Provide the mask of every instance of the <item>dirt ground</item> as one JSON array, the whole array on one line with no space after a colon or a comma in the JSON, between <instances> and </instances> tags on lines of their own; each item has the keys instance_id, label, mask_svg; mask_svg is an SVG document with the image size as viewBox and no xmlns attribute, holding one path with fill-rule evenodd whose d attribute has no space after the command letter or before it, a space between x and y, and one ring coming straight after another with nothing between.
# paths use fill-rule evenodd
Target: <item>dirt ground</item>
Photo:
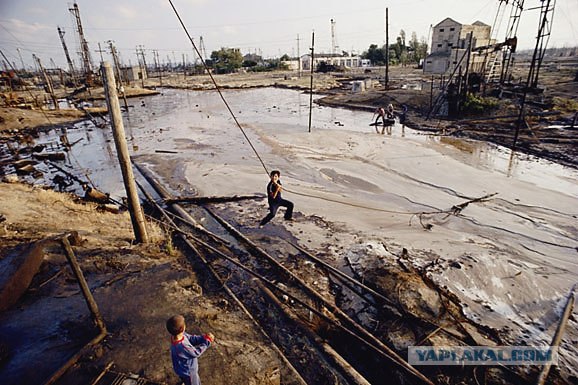
<instances>
[{"instance_id":1,"label":"dirt ground","mask_svg":"<svg viewBox=\"0 0 578 385\"><path fill-rule=\"evenodd\" d=\"M157 225L150 220L147 224L153 242L146 245L134 244L128 213L114 214L100 211L97 204L83 202L72 196L16 183L2 182L0 186L0 230L2 258L26 244L77 230L83 241L74 250L105 320L109 335L102 344L60 379L60 384L91 383L109 362L115 371L135 374L152 382L176 384L177 380L172 372L164 323L169 314L180 313L185 315L193 332L219 331L216 344L201 359L200 374L204 384L244 383L253 384L299 383L271 344L236 306L231 304L220 288L201 284L198 274ZM73 354L96 333L75 281L60 246L46 247L44 262L29 289L19 303L0 315L0 373L8 384L40 383L52 374L63 360ZM362 93L329 91L340 84L347 84L352 78L318 77L316 90L329 93L322 103L356 108L369 109L392 102L409 106L408 125L458 136L462 135L506 145L513 138L512 119L498 124L483 121L461 122L424 119L424 105L429 105L429 90L412 90L401 88L402 83L423 81L419 72L408 68L397 68L392 76L392 89L385 92L378 88ZM578 169L577 131L545 129L547 125L571 121L576 110L571 103L558 101L555 106L562 114L531 121L532 130L521 131L519 149ZM35 128L83 119L84 114L77 111L54 112L0 108L1 137L25 136ZM236 88L266 86L306 88L309 79L281 73L266 82L242 74L219 80L225 87ZM572 72L552 76L550 85L561 84L556 96L567 100L578 93L578 83L570 81ZM174 81L180 88L210 89L209 79L191 77L184 82ZM36 371L22 372L23 362L37 362ZM13 338L24 327L35 332L31 337ZM510 114L511 105L492 112L498 116ZM20 360L16 364L2 365L17 352ZM38 339L51 342L38 347L33 343ZM50 360L37 359L49 356Z\"/></svg>"}]
</instances>

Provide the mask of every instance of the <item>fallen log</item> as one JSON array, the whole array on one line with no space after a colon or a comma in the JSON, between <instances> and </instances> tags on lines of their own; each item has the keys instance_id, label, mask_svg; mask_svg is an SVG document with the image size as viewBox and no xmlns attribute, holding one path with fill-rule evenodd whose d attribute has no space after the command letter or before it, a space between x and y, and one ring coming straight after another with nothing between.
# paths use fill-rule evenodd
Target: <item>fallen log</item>
<instances>
[{"instance_id":1,"label":"fallen log","mask_svg":"<svg viewBox=\"0 0 578 385\"><path fill-rule=\"evenodd\" d=\"M26 292L33 278L37 273L44 258L44 249L49 242L44 240L25 245L21 245L11 250L7 253L6 257L0 260L0 311L6 310L17 302L22 295Z\"/></svg>"},{"instance_id":2,"label":"fallen log","mask_svg":"<svg viewBox=\"0 0 578 385\"><path fill-rule=\"evenodd\" d=\"M253 195L248 195L242 196L236 195L228 197L208 196L210 197L179 197L167 199L164 200L166 204L181 203L191 203L201 205L201 204L212 203L228 202L244 200L250 200L263 199L267 196L263 194L255 194Z\"/></svg>"},{"instance_id":3,"label":"fallen log","mask_svg":"<svg viewBox=\"0 0 578 385\"><path fill-rule=\"evenodd\" d=\"M165 150L155 150L155 153L163 153L174 154L178 154L178 152L177 151Z\"/></svg>"},{"instance_id":4,"label":"fallen log","mask_svg":"<svg viewBox=\"0 0 578 385\"><path fill-rule=\"evenodd\" d=\"M32 155L35 159L42 160L59 161L63 161L67 158L65 154L61 152L56 152L58 153L46 153L42 154L42 153L38 154L34 154Z\"/></svg>"}]
</instances>

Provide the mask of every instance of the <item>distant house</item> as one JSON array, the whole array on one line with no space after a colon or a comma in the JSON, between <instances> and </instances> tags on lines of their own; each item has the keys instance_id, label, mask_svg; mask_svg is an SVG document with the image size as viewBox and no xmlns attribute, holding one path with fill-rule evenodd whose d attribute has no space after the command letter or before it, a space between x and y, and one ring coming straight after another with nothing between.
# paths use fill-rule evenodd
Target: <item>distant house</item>
<instances>
[{"instance_id":1,"label":"distant house","mask_svg":"<svg viewBox=\"0 0 578 385\"><path fill-rule=\"evenodd\" d=\"M258 65L263 65L264 63L262 56L255 54L247 54L243 56L243 61L246 62L253 62L257 64Z\"/></svg>"},{"instance_id":2,"label":"distant house","mask_svg":"<svg viewBox=\"0 0 578 385\"><path fill-rule=\"evenodd\" d=\"M425 59L423 66L424 73L441 74L450 73L461 68L465 73L468 53L468 48L473 49L477 47L490 45L496 43L491 38L491 27L479 21L471 25L462 24L450 18L447 18L442 21L433 27L431 47L431 53ZM470 69L478 70L482 67L484 62L489 63L487 55L481 55L475 52L470 54ZM469 47L470 41L471 37L471 47Z\"/></svg>"},{"instance_id":3,"label":"distant house","mask_svg":"<svg viewBox=\"0 0 578 385\"><path fill-rule=\"evenodd\" d=\"M135 81L143 79L147 79L147 72L145 68L144 67L136 66L128 66L130 67L125 67L121 68L121 70L122 78L127 81L132 82L130 81Z\"/></svg>"},{"instance_id":4,"label":"distant house","mask_svg":"<svg viewBox=\"0 0 578 385\"><path fill-rule=\"evenodd\" d=\"M320 53L314 55L314 70L322 61L329 65L332 65L339 68L350 68L361 67L363 63L361 58L357 55L329 54ZM307 71L311 69L311 54L306 54L300 57L301 63L301 70Z\"/></svg>"}]
</instances>

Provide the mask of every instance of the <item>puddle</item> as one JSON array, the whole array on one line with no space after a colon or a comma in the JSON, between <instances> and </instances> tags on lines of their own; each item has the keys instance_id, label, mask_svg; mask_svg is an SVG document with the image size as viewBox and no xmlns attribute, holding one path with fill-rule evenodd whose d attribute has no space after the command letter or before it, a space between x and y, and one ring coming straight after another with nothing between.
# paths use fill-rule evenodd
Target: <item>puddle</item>
<instances>
[{"instance_id":1,"label":"puddle","mask_svg":"<svg viewBox=\"0 0 578 385\"><path fill-rule=\"evenodd\" d=\"M240 158L253 156L252 150L244 142L239 144L238 129L217 92L164 89L161 94L129 100L129 114L123 113L125 130L132 155L159 153L175 153L177 159L182 152L201 161L220 155L223 162L234 162ZM325 130L330 136L332 131L343 131L373 136L377 141L389 138L408 139L407 146L403 156L391 154L390 160L417 157L451 157L474 168L505 174L510 178L522 180L560 192L578 195L578 189L574 181L578 179L578 171L527 155L512 154L510 150L493 144L458 138L434 136L418 132L397 123L380 135L369 124L372 120L372 114L367 112L319 106L313 103L312 130ZM269 88L259 88L247 90L223 90L223 95L242 126L248 129L249 137L254 138L249 129L271 129L300 134L307 132L309 123L309 95L299 91ZM73 129L56 130L42 135L37 142L42 144L59 143L59 135L66 134L70 143L75 143L67 157L65 169L81 168L86 176L99 188L117 198L124 195L113 138L110 129L96 128L89 120L75 125ZM415 154L413 142L426 143L439 154ZM231 134L219 135L225 129L230 130ZM267 147L257 142L258 151ZM51 178L50 170L40 167Z\"/></svg>"}]
</instances>

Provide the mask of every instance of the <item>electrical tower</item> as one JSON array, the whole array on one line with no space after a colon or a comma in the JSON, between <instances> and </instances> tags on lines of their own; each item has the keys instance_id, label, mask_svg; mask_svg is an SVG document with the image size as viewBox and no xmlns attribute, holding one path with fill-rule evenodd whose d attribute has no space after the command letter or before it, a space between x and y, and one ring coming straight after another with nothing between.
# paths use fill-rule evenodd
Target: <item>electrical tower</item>
<instances>
[{"instance_id":1,"label":"electrical tower","mask_svg":"<svg viewBox=\"0 0 578 385\"><path fill-rule=\"evenodd\" d=\"M80 48L80 54L82 61L85 78L88 85L92 84L93 71L92 70L93 66L89 48L88 49L88 44L84 36L78 5L74 2L73 7L68 9L74 16L79 36Z\"/></svg>"},{"instance_id":2,"label":"electrical tower","mask_svg":"<svg viewBox=\"0 0 578 385\"><path fill-rule=\"evenodd\" d=\"M75 74L75 70L67 47L64 39L65 31L63 30L59 27L57 27L57 29L65 54L66 58L69 68L71 78L74 85L76 86Z\"/></svg>"}]
</instances>

